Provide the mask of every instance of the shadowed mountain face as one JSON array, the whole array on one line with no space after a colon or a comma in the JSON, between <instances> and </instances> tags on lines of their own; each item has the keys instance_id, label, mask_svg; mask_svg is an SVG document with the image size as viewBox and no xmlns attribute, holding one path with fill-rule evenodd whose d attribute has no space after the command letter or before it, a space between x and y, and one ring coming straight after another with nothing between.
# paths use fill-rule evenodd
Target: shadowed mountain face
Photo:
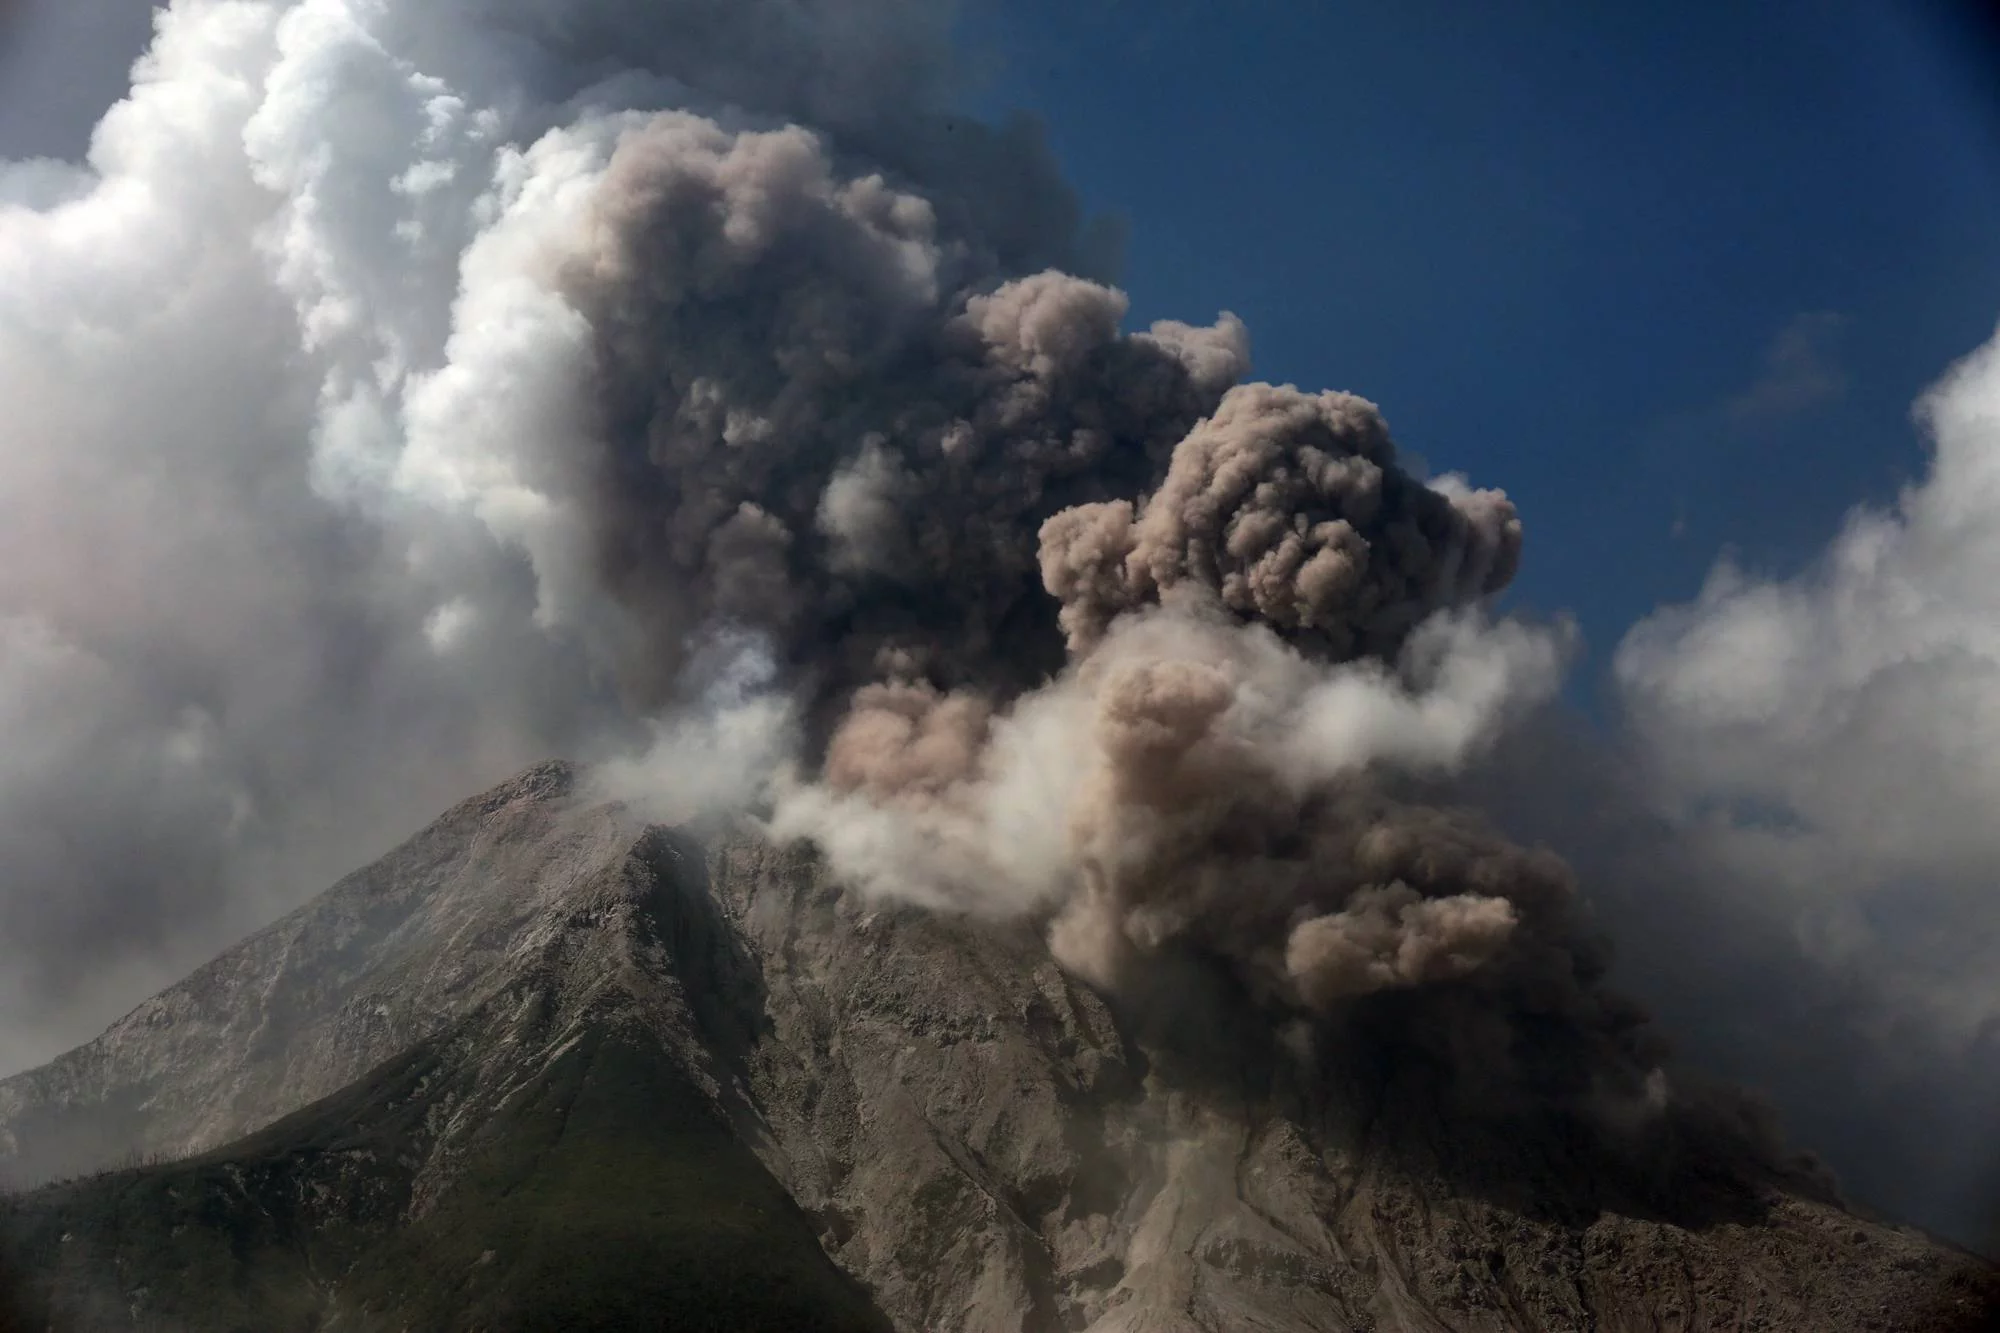
<instances>
[{"instance_id":1,"label":"shadowed mountain face","mask_svg":"<svg viewBox=\"0 0 2000 1333\"><path fill-rule=\"evenodd\" d=\"M1454 1102L1432 1059L1389 1040L1394 1014L1367 1008L1290 1046L1256 1022L1238 1027L1192 963L1183 987L1112 1006L1058 970L1033 930L871 905L833 884L813 856L741 837L697 844L588 799L568 767L547 764L455 809L401 848L134 1012L93 1044L0 1086L6 1169L23 1186L147 1156L174 1159L27 1190L0 1206L9 1294L23 1328L744 1328L1050 1330L1973 1329L1997 1285L1984 1264L1912 1232L1850 1215L1806 1178L1764 1161L1728 1122L1674 1121L1632 1141Z\"/></svg>"}]
</instances>

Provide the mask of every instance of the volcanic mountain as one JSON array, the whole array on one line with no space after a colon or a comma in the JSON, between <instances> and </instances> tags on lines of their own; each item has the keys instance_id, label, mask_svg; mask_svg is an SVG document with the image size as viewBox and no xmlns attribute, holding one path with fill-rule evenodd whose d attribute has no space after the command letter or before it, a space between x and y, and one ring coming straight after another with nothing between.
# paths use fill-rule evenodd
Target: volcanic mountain
<instances>
[{"instance_id":1,"label":"volcanic mountain","mask_svg":"<svg viewBox=\"0 0 2000 1333\"><path fill-rule=\"evenodd\" d=\"M1432 1058L1351 1025L1338 1050L1162 995L1106 998L1058 968L1032 921L997 922L873 902L837 884L810 848L654 826L552 762L459 805L399 848L133 1011L94 1042L0 1084L0 1155L15 1191L0 1204L7 1326L42 1329L479 1329L1314 1330L1971 1330L2000 1292L1982 1261L1911 1230L1849 1212L1812 1170L1735 1146L1730 1133L1690 1118L1641 1153L1548 1119L1469 1112L1442 1092Z\"/></svg>"}]
</instances>

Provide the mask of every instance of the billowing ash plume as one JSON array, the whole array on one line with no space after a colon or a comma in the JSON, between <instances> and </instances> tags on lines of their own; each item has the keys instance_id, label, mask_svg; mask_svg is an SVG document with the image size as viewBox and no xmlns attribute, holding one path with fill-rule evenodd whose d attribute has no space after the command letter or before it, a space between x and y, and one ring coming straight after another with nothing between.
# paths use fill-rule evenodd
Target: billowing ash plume
<instances>
[{"instance_id":1,"label":"billowing ash plume","mask_svg":"<svg viewBox=\"0 0 2000 1333\"><path fill-rule=\"evenodd\" d=\"M595 436L584 450L558 440L545 464L571 481L595 577L629 615L636 638L626 673L650 704L670 698L692 636L714 623L754 628L776 646L786 668L821 693L851 688L893 659L945 681L1030 683L1060 660L1037 581L1036 527L1064 505L1140 486L1245 366L1244 336L1233 319L1206 330L1166 324L1130 338L1119 333L1126 302L1115 290L1053 271L1004 281L977 240L951 234L931 201L874 173L843 178L823 141L798 128L732 134L701 118L669 115L634 130L613 151L584 225L585 249L563 266L562 285L591 327L590 403Z\"/></svg>"},{"instance_id":2,"label":"billowing ash plume","mask_svg":"<svg viewBox=\"0 0 2000 1333\"><path fill-rule=\"evenodd\" d=\"M1563 866L1409 792L1472 761L1561 675L1566 634L1486 616L1520 559L1521 526L1504 496L1403 469L1377 409L1356 396L1248 383L1248 335L1233 317L1127 332L1104 229L1086 226L1032 126L985 127L950 114L949 12L914 1L176 0L85 166L17 163L0 174L0 387L11 404L0 462L0 712L16 721L0 783L0 940L35 966L10 1012L44 1020L75 999L81 969L210 945L482 782L553 750L606 760L605 781L672 814L763 802L778 833L812 837L861 890L961 910L1037 917L1063 964L1121 994L1182 963L1219 973L1264 1026L1341 1022L1369 1000L1407 1000L1407 1028L1494 1089L1572 1104L1657 1105L1657 1054L1630 1008L1607 996ZM36 889L70 866L77 886L53 917Z\"/></svg>"},{"instance_id":3,"label":"billowing ash plume","mask_svg":"<svg viewBox=\"0 0 2000 1333\"><path fill-rule=\"evenodd\" d=\"M865 687L831 740L822 782L780 802L779 829L812 832L841 868L892 893L980 910L1050 911L1054 951L1068 966L1110 987L1161 951L1192 947L1227 959L1247 988L1282 1010L1320 1009L1350 995L1465 976L1506 953L1517 931L1560 923L1569 893L1567 874L1553 858L1508 846L1465 816L1399 804L1371 789L1372 769L1436 772L1455 768L1489 738L1509 708L1547 695L1560 672L1561 641L1521 627L1450 618L1427 625L1412 642L1401 674L1376 661L1333 666L1307 658L1269 629L1235 623L1215 600L1177 601L1115 621L1106 638L1050 685L1010 703L907 681Z\"/></svg>"},{"instance_id":4,"label":"billowing ash plume","mask_svg":"<svg viewBox=\"0 0 2000 1333\"><path fill-rule=\"evenodd\" d=\"M1073 651L1094 645L1113 619L1184 583L1210 589L1233 612L1270 625L1323 657L1388 656L1425 615L1498 591L1512 578L1519 556L1520 522L1499 492L1454 492L1421 485L1396 468L1386 426L1371 403L1342 393L1307 394L1255 384L1233 392L1176 450L1166 479L1138 510L1126 499L1074 508L1053 519L1043 531L1042 568L1048 589L1063 605L1061 617Z\"/></svg>"},{"instance_id":5,"label":"billowing ash plume","mask_svg":"<svg viewBox=\"0 0 2000 1333\"><path fill-rule=\"evenodd\" d=\"M1463 978L1508 952L1516 931L1561 916L1562 872L1455 823L1358 809L1352 788L1377 761L1451 766L1470 754L1509 706L1548 691L1559 650L1541 635L1459 621L1411 641L1432 613L1474 602L1505 584L1519 555L1519 521L1499 494L1423 484L1398 468L1385 424L1363 399L1235 383L1247 364L1236 322L1122 335L1123 298L1107 287L1051 270L1013 278L915 184L840 163L825 139L796 127L731 129L699 115L670 113L632 124L611 149L554 267L557 293L588 330L582 435L537 439L523 460L574 516L573 568L616 609L620 676L641 707L668 707L690 686L689 657L721 630L754 633L816 724L805 758L826 780L786 797L779 827L816 836L863 886L982 909L1057 910L1051 941L1064 962L1109 986L1171 940L1223 953L1270 1002L1313 1008L1376 989ZM1000 740L1053 715L1063 751L1022 757ZM998 837L1040 863L1016 876L977 847ZM875 855L843 850L862 827L882 829ZM1039 816L991 805L1040 790Z\"/></svg>"}]
</instances>

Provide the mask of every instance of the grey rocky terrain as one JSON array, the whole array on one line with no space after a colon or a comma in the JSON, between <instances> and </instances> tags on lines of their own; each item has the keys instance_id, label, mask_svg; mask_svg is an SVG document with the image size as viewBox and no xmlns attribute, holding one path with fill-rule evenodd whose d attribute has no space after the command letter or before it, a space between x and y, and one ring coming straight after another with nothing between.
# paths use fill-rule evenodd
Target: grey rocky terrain
<instances>
[{"instance_id":1,"label":"grey rocky terrain","mask_svg":"<svg viewBox=\"0 0 2000 1333\"><path fill-rule=\"evenodd\" d=\"M472 1253L480 1273L547 1261L499 1219L539 1177L573 1188L582 1147L631 1142L621 1187L658 1200L633 1227L671 1230L712 1190L672 1163L716 1163L757 1216L759 1254L807 1233L898 1330L1048 1330L1929 1330L1979 1327L2000 1286L1984 1262L1919 1233L1852 1214L1812 1176L1733 1151L1729 1134L1691 1122L1642 1154L1608 1150L1567 1124L1466 1113L1441 1093L1423 1054L1369 1039L1369 1025L1291 1041L1170 993L1113 1004L1057 969L1033 928L874 905L832 882L808 849L778 849L746 833L696 841L594 800L573 768L549 763L459 806L398 849L131 1013L94 1043L0 1085L0 1155L21 1187L152 1156L195 1163L137 1172L119 1197L252 1199L260 1241L245 1248L242 1209L173 1226L227 1226L237 1266L305 1261L283 1299L289 1327L350 1328L411 1304L409 1254ZM22 1265L60 1251L68 1311L90 1309L89 1326L176 1326L135 1287L134 1229L98 1228L74 1185L28 1192L10 1204ZM661 1107L563 1146L562 1127L617 1077ZM839 1293L836 1281L786 1249L801 1292ZM236 1275L226 1283L253 1328L263 1307ZM501 1299L467 1277L466 1308Z\"/></svg>"}]
</instances>

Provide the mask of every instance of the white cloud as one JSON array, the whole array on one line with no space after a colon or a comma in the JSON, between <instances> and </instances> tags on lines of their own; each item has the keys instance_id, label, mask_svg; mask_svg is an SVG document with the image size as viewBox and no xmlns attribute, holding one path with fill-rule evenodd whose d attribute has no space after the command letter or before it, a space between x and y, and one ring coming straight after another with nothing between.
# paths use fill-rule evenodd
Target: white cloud
<instances>
[{"instance_id":1,"label":"white cloud","mask_svg":"<svg viewBox=\"0 0 2000 1333\"><path fill-rule=\"evenodd\" d=\"M2000 1018L2000 990L1990 982L1991 951L2000 945L2000 619L2000 338L1955 366L1921 401L1917 412L1936 444L1930 473L1888 510L1858 509L1812 568L1789 579L1758 578L1723 563L1695 603L1661 611L1634 629L1619 649L1616 671L1666 803L1754 893L1795 926L1824 957L1870 971L1908 1003L1957 1032Z\"/></svg>"},{"instance_id":2,"label":"white cloud","mask_svg":"<svg viewBox=\"0 0 2000 1333\"><path fill-rule=\"evenodd\" d=\"M129 986L163 979L389 844L467 792L551 753L590 758L646 734L578 635L603 628L563 499L529 463L585 428L586 326L557 292L558 268L615 139L638 114L695 94L662 71L754 104L859 118L937 71L931 10L782 3L668 8L610 0L172 0L125 96L97 124L87 163L0 162L0 695L0 1061L53 1052L138 998ZM692 747L708 779L786 742L789 715L748 701L714 716L659 724L662 745Z\"/></svg>"},{"instance_id":3,"label":"white cloud","mask_svg":"<svg viewBox=\"0 0 2000 1333\"><path fill-rule=\"evenodd\" d=\"M1742 427L1795 418L1839 399L1847 388L1847 377L1837 358L1838 341L1849 320L1836 312L1816 311L1796 314L1765 348L1762 369L1754 382L1728 400L1723 409L1724 418Z\"/></svg>"}]
</instances>

